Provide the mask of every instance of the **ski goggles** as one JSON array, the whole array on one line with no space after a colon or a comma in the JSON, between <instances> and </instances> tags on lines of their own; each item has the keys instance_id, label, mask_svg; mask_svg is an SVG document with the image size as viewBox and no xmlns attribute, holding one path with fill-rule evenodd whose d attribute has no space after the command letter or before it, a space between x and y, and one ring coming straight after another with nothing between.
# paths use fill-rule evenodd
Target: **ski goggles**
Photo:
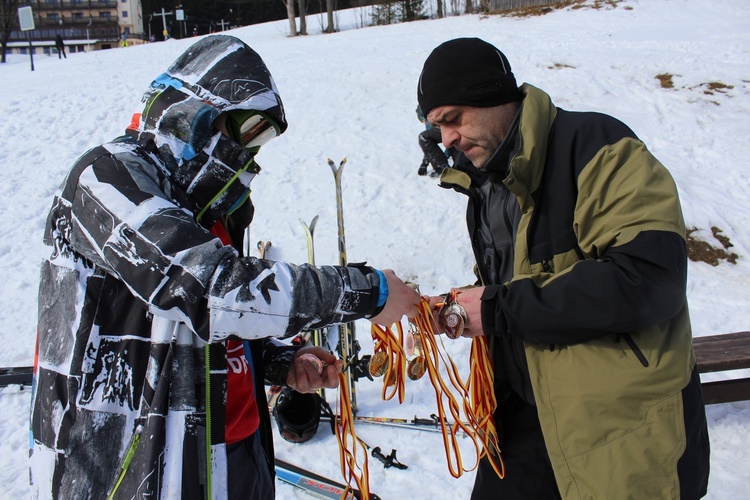
<instances>
[{"instance_id":1,"label":"ski goggles","mask_svg":"<svg viewBox=\"0 0 750 500\"><path fill-rule=\"evenodd\" d=\"M230 137L247 149L253 150L257 150L262 146L272 139L278 136L280 132L278 125L266 114L255 110L235 110L227 113L227 127Z\"/></svg>"}]
</instances>

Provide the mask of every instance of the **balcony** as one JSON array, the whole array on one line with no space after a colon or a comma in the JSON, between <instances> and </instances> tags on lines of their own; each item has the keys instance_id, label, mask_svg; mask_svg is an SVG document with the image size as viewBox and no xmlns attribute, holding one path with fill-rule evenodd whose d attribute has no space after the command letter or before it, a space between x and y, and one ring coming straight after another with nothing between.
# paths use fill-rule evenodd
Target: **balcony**
<instances>
[{"instance_id":1,"label":"balcony","mask_svg":"<svg viewBox=\"0 0 750 500\"><path fill-rule=\"evenodd\" d=\"M65 26L69 27L72 25L78 27L91 25L94 26L99 26L107 24L117 24L119 19L117 15L113 15L108 17L90 16L78 17L64 16L60 16L56 18L44 18L35 20L35 25L40 28L59 27Z\"/></svg>"},{"instance_id":2,"label":"balcony","mask_svg":"<svg viewBox=\"0 0 750 500\"><path fill-rule=\"evenodd\" d=\"M33 12L41 11L58 10L56 11L65 10L98 9L113 9L117 8L118 4L117 0L93 0L71 1L63 1L49 2L37 0L37 1L29 3Z\"/></svg>"}]
</instances>

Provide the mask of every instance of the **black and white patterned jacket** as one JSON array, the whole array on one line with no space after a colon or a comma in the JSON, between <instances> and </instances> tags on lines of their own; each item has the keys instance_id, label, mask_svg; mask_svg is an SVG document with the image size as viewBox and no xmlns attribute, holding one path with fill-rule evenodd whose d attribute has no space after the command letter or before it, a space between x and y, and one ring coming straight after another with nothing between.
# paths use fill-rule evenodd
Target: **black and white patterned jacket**
<instances>
[{"instance_id":1,"label":"black and white patterned jacket","mask_svg":"<svg viewBox=\"0 0 750 500\"><path fill-rule=\"evenodd\" d=\"M226 497L224 429L226 374L225 339L251 340L257 383L284 383L290 349L271 339L288 337L303 330L374 315L378 304L378 277L368 266L316 267L245 257L236 248L225 246L207 230L245 195L251 175L237 176L237 171L253 158L243 148L211 128L220 112L236 109L262 110L285 129L284 110L274 83L261 58L244 43L232 37L211 36L193 45L163 74L154 81L144 97L144 109L125 137L92 149L78 159L53 201L44 235L50 256L43 261L39 297L38 348L31 419L31 478L35 496L59 498L104 498L115 490L115 498ZM252 207L248 199L225 223L235 236L250 222ZM263 430L268 430L267 409L262 388L256 386ZM238 179L217 199L215 194L233 178ZM129 453L132 457L124 473L122 467ZM195 215L205 212L199 224Z\"/></svg>"}]
</instances>

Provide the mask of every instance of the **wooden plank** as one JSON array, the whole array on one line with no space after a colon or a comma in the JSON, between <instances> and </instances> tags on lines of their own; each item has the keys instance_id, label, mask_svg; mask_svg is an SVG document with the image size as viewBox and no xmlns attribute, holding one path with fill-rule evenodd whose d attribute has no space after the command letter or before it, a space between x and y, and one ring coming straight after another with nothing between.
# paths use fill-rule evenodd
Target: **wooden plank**
<instances>
[{"instance_id":1,"label":"wooden plank","mask_svg":"<svg viewBox=\"0 0 750 500\"><path fill-rule=\"evenodd\" d=\"M736 379L713 382L702 383L702 389L705 404L714 404L748 400L750 399L750 377L743 379Z\"/></svg>"},{"instance_id":2,"label":"wooden plank","mask_svg":"<svg viewBox=\"0 0 750 500\"><path fill-rule=\"evenodd\" d=\"M0 368L0 387L3 387L14 384L31 385L33 376L32 372L33 368L29 366L30 367L16 367Z\"/></svg>"},{"instance_id":3,"label":"wooden plank","mask_svg":"<svg viewBox=\"0 0 750 500\"><path fill-rule=\"evenodd\" d=\"M693 341L699 372L703 373L750 368L750 331L733 333L694 338Z\"/></svg>"}]
</instances>

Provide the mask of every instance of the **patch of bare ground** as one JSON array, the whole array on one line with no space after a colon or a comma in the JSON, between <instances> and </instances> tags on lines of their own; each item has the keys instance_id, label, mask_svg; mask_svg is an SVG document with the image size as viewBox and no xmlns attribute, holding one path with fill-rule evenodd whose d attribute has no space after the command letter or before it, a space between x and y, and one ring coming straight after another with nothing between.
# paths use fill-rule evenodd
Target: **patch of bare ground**
<instances>
[{"instance_id":1,"label":"patch of bare ground","mask_svg":"<svg viewBox=\"0 0 750 500\"><path fill-rule=\"evenodd\" d=\"M735 264L739 256L735 253L730 253L726 251L733 246L728 237L722 234L722 230L714 226L711 230L713 237L721 244L722 248L716 248L707 242L701 240L693 235L699 228L692 228L687 230L687 234L688 258L693 261L707 263L713 266L718 266L723 259L730 263Z\"/></svg>"}]
</instances>

